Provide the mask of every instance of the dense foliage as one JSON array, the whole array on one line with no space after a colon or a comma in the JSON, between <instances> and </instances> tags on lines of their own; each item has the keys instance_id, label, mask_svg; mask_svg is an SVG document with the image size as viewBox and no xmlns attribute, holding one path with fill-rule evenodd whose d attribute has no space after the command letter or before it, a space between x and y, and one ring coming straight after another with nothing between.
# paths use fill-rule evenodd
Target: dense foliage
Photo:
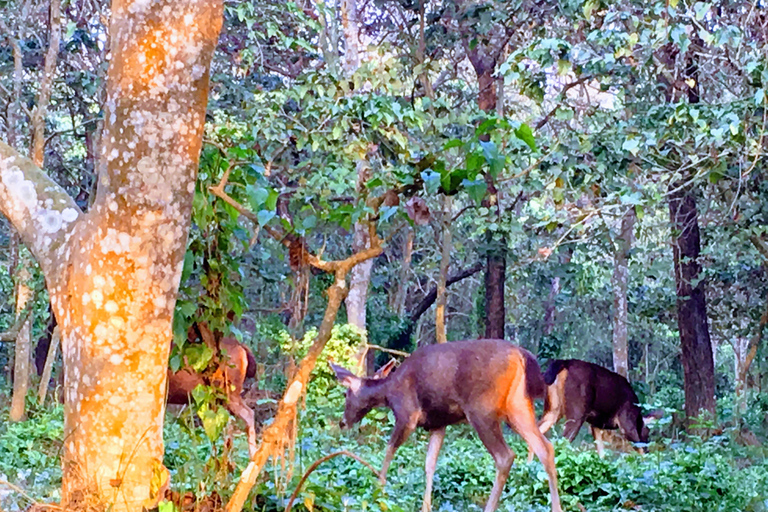
<instances>
[{"instance_id":1,"label":"dense foliage","mask_svg":"<svg viewBox=\"0 0 768 512\"><path fill-rule=\"evenodd\" d=\"M352 368L365 341L382 349L406 350L434 342L438 328L432 303L440 282L444 243L452 239L445 278L478 267L447 288L447 339L481 338L488 324L488 284L482 277L491 256L505 255L504 335L545 360L572 356L613 368L617 295L625 300L629 378L646 408L663 407L667 412L647 456L615 453L601 461L587 445L570 445L555 435L562 497L566 510L768 511L768 466L764 447L768 433L768 349L762 333L768 320L768 181L767 154L768 20L765 3L608 0L442 2L356 1L360 63L351 70L346 63L351 51L341 3L266 1L226 2L225 25L213 66L209 111L174 328L176 345L169 364L205 368L213 355L187 339L189 326L201 321L246 343L256 355L259 422L266 424L291 370L316 336L332 278L310 266L302 250L331 260L352 254L354 226L370 221L386 246L374 263L368 287L366 333L349 325L343 309L305 399L292 474L286 479L281 467L260 482L253 510L279 510L303 471L316 458L345 447L380 465L391 420L385 412L374 412L352 433L337 430L344 396L327 367L327 357ZM65 2L62 37L47 124L46 169L87 209L95 187L109 8L102 2ZM714 356L717 417L703 437L684 433L685 367L681 348L679 267L692 262L672 254L684 231L670 220L671 201L682 191L693 200L700 237L700 273L686 285L705 288L707 331ZM35 499L55 499L61 474L56 456L61 438L61 408L32 407L26 423L5 423L13 344L0 345L0 510L21 510L27 497L2 485L10 481ZM306 510L416 510L421 500L426 439L420 435L398 452L385 490L365 468L346 458L334 458L313 473L300 496ZM45 2L0 2L0 28L12 28L0 43L1 135L26 148L48 28ZM247 453L239 436L232 447L218 429L202 430L188 410L166 425L166 461L176 490L228 496ZM450 433L436 472L436 510L478 510L492 483L493 463L469 428L457 427ZM504 510L546 510L546 479L540 465L517 461L502 499ZM0 218L0 333L14 324L14 265L20 265L9 227ZM41 277L37 275L33 338L41 340L50 320ZM20 46L23 84L14 83L14 42ZM210 192L224 178L229 197L250 215ZM625 263L620 262L627 216L632 218ZM616 277L622 264L627 270L623 291ZM223 409L216 420L222 428L227 417ZM514 437L515 452L526 453Z\"/></svg>"}]
</instances>

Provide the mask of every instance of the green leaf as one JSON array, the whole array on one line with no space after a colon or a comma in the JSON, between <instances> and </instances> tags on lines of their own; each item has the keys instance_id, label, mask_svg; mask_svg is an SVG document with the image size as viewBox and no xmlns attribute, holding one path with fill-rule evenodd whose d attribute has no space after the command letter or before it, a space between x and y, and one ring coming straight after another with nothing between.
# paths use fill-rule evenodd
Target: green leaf
<instances>
[{"instance_id":1,"label":"green leaf","mask_svg":"<svg viewBox=\"0 0 768 512\"><path fill-rule=\"evenodd\" d=\"M464 144L463 143L460 139L451 139L451 140L447 142L444 146L443 150L448 150L456 147L460 147Z\"/></svg>"},{"instance_id":2,"label":"green leaf","mask_svg":"<svg viewBox=\"0 0 768 512\"><path fill-rule=\"evenodd\" d=\"M536 146L535 139L532 132L531 127L524 123L515 129L515 134L518 138L524 142L534 151L536 150Z\"/></svg>"},{"instance_id":3,"label":"green leaf","mask_svg":"<svg viewBox=\"0 0 768 512\"><path fill-rule=\"evenodd\" d=\"M303 219L302 224L304 229L311 229L315 227L317 223L317 217L314 215L309 215L309 216Z\"/></svg>"},{"instance_id":4,"label":"green leaf","mask_svg":"<svg viewBox=\"0 0 768 512\"><path fill-rule=\"evenodd\" d=\"M622 149L629 152L635 156L639 153L639 140L635 138L631 138L626 140L622 145Z\"/></svg>"},{"instance_id":5,"label":"green leaf","mask_svg":"<svg viewBox=\"0 0 768 512\"><path fill-rule=\"evenodd\" d=\"M429 169L422 172L421 176L424 182L426 190L428 194L432 195L436 194L440 185L441 175Z\"/></svg>"},{"instance_id":6,"label":"green leaf","mask_svg":"<svg viewBox=\"0 0 768 512\"><path fill-rule=\"evenodd\" d=\"M260 210L257 214L258 223L262 226L266 225L270 220L276 216L275 211L269 210Z\"/></svg>"},{"instance_id":7,"label":"green leaf","mask_svg":"<svg viewBox=\"0 0 768 512\"><path fill-rule=\"evenodd\" d=\"M380 209L380 222L387 222L398 210L398 206L382 206Z\"/></svg>"},{"instance_id":8,"label":"green leaf","mask_svg":"<svg viewBox=\"0 0 768 512\"><path fill-rule=\"evenodd\" d=\"M484 179L477 179L472 181L468 180L464 180L463 185L469 196L472 199L478 204L485 198L487 191L487 184Z\"/></svg>"},{"instance_id":9,"label":"green leaf","mask_svg":"<svg viewBox=\"0 0 768 512\"><path fill-rule=\"evenodd\" d=\"M754 101L756 105L760 105L764 102L765 98L765 91L763 88L759 88L755 93L754 97Z\"/></svg>"},{"instance_id":10,"label":"green leaf","mask_svg":"<svg viewBox=\"0 0 768 512\"><path fill-rule=\"evenodd\" d=\"M208 365L213 356L213 352L206 344L200 343L196 343L192 344L188 344L184 350L184 355L191 368L198 372L203 371Z\"/></svg>"},{"instance_id":11,"label":"green leaf","mask_svg":"<svg viewBox=\"0 0 768 512\"><path fill-rule=\"evenodd\" d=\"M226 408L219 406L215 412L206 407L205 407L198 410L198 415L201 419L206 436L212 441L218 439L220 436L229 419L229 414Z\"/></svg>"}]
</instances>

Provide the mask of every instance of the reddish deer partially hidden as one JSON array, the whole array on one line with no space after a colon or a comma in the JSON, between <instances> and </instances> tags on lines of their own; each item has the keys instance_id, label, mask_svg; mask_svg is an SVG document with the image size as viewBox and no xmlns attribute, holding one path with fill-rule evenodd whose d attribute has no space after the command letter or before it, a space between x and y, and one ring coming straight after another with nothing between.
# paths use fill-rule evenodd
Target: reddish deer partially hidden
<instances>
[{"instance_id":1,"label":"reddish deer partially hidden","mask_svg":"<svg viewBox=\"0 0 768 512\"><path fill-rule=\"evenodd\" d=\"M395 424L387 449L379 479L384 485L388 468L396 451L418 426L431 432L426 461L426 488L422 508L423 512L431 511L431 495L434 472L447 425L467 421L474 427L483 443L494 459L497 471L494 485L484 511L495 512L515 456L504 440L500 421L505 421L522 436L543 463L548 475L552 512L561 512L553 448L537 427L533 404L534 398L543 398L546 387L538 364L533 355L523 349L502 340L479 340L446 343L420 348L407 358L393 374L387 376L387 368L376 378L368 379L360 378L343 368L333 365L338 381L348 389L342 427L349 427L358 422L374 407L388 407L394 412Z\"/></svg>"},{"instance_id":2,"label":"reddish deer partially hidden","mask_svg":"<svg viewBox=\"0 0 768 512\"><path fill-rule=\"evenodd\" d=\"M200 384L214 386L226 391L227 399L226 407L231 413L240 418L246 423L249 449L251 457L255 454L257 448L254 412L245 402L242 397L244 382L246 378L252 378L255 374L255 358L247 347L233 338L221 338L218 342L219 351L221 355L218 365L213 373L209 376L204 376L187 366L175 372L168 370L168 395L167 404L188 404L191 399L192 390Z\"/></svg>"},{"instance_id":3,"label":"reddish deer partially hidden","mask_svg":"<svg viewBox=\"0 0 768 512\"><path fill-rule=\"evenodd\" d=\"M638 405L638 398L627 379L616 373L595 364L579 360L553 360L544 375L544 379L548 386L544 413L539 423L540 431L544 434L562 417L567 418L563 434L569 441L573 441L585 421L589 424L597 446L598 453L602 458L604 449L601 430L619 430L628 441L635 443L648 443L649 433ZM533 454L529 451L528 458L532 459Z\"/></svg>"}]
</instances>

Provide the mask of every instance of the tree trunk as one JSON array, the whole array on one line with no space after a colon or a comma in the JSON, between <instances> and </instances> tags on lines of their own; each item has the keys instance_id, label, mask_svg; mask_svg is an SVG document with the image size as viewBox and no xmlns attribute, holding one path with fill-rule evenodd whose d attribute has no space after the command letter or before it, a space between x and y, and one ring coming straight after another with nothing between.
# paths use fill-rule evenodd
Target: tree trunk
<instances>
[{"instance_id":1,"label":"tree trunk","mask_svg":"<svg viewBox=\"0 0 768 512\"><path fill-rule=\"evenodd\" d=\"M683 187L678 183L671 186L678 189L672 192L669 198L669 205L677 298L677 311L682 353L684 376L685 410L687 417L692 419L703 413L709 413L714 420L715 414L715 372L708 326L704 289L704 282L701 276L701 266L699 262L700 246L700 236L698 224L698 214L693 193L689 187Z\"/></svg>"},{"instance_id":2,"label":"tree trunk","mask_svg":"<svg viewBox=\"0 0 768 512\"><path fill-rule=\"evenodd\" d=\"M41 405L44 403L47 393L52 372L53 364L57 355L60 342L60 335L58 327L55 327L50 341L44 367L41 374L41 378L38 389L38 404Z\"/></svg>"},{"instance_id":3,"label":"tree trunk","mask_svg":"<svg viewBox=\"0 0 768 512\"><path fill-rule=\"evenodd\" d=\"M487 232L486 237L491 247L486 258L485 287L485 307L486 311L485 338L503 339L505 335L504 329L505 325L505 313L504 290L506 265L504 241L494 243L492 232Z\"/></svg>"},{"instance_id":4,"label":"tree trunk","mask_svg":"<svg viewBox=\"0 0 768 512\"><path fill-rule=\"evenodd\" d=\"M503 239L499 242L493 240L493 232L486 232L486 239L488 243L487 263L485 275L485 338L503 339L505 335L505 311L504 296L506 261L506 241ZM493 75L496 66L495 53L492 49L478 46L468 52L469 59L472 64L477 76L478 88L478 107L485 112L493 112L497 106L497 90L496 81ZM483 201L483 205L490 208L497 205L497 192L489 176L485 178L489 181L488 197Z\"/></svg>"},{"instance_id":5,"label":"tree trunk","mask_svg":"<svg viewBox=\"0 0 768 512\"><path fill-rule=\"evenodd\" d=\"M396 291L392 306L393 311L397 317L402 317L405 312L405 305L408 288L408 276L410 269L412 258L414 238L414 231L409 225L406 229L403 245L403 256L398 275L398 281L396 284Z\"/></svg>"},{"instance_id":6,"label":"tree trunk","mask_svg":"<svg viewBox=\"0 0 768 512\"><path fill-rule=\"evenodd\" d=\"M442 252L440 266L440 272L437 285L437 292L435 314L436 338L437 343L447 343L447 338L445 313L447 301L447 282L451 251L452 245L450 224L452 212L451 209L451 196L445 194L444 199L442 226L443 237L442 244Z\"/></svg>"},{"instance_id":7,"label":"tree trunk","mask_svg":"<svg viewBox=\"0 0 768 512\"><path fill-rule=\"evenodd\" d=\"M72 198L33 163L0 142L0 210L18 230L43 270L61 335L64 364L65 423L62 456L62 507L105 506L116 512L137 511L156 506L169 473L163 466L162 432L167 365L175 302L184 256L207 103L208 70L222 21L222 2L197 0L136 3L114 0L110 30L112 46L104 108L105 127L99 169L97 198L88 214L83 215Z\"/></svg>"},{"instance_id":8,"label":"tree trunk","mask_svg":"<svg viewBox=\"0 0 768 512\"><path fill-rule=\"evenodd\" d=\"M632 246L634 237L634 225L636 216L634 208L630 208L622 218L620 233L616 241L616 247L614 257L614 268L612 282L614 301L613 324L613 355L614 371L628 379L629 368L628 355L628 306L627 297L629 273L628 259L630 250Z\"/></svg>"},{"instance_id":9,"label":"tree trunk","mask_svg":"<svg viewBox=\"0 0 768 512\"><path fill-rule=\"evenodd\" d=\"M25 420L25 402L30 380L31 315L23 324L15 340L14 353L13 392L9 420L13 422ZM16 315L20 316L33 298L33 294L28 285L31 279L31 274L27 265L22 264L19 268L16 277L17 282L16 291ZM20 256L20 260L28 262L28 257ZM18 251L21 252L21 246Z\"/></svg>"}]
</instances>

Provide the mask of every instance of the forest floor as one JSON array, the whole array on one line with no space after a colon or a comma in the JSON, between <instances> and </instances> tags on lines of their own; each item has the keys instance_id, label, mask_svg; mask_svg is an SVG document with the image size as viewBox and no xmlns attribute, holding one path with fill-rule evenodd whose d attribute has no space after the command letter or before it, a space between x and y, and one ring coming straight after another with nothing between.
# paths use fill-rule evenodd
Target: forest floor
<instances>
[{"instance_id":1,"label":"forest floor","mask_svg":"<svg viewBox=\"0 0 768 512\"><path fill-rule=\"evenodd\" d=\"M610 511L614 510L704 512L768 512L768 450L761 446L740 446L727 431L711 438L663 439L657 432L647 455L609 451L605 459L599 459L588 436L583 434L572 446L554 433L560 492L565 511ZM309 478L293 510L351 511L380 510L409 512L419 510L424 487L423 465L428 437L419 431L398 451L390 470L387 486L382 489L371 471L351 458L337 457L321 465ZM31 501L49 502L58 500L61 475L58 456L63 432L63 411L61 407L31 409L29 421L0 424L0 479L14 486L0 485L0 512L24 510ZM373 412L360 428L342 433L332 418L341 412L310 404L310 411L303 413L293 470L286 487L274 467L257 487L251 510L268 511L281 510L304 470L317 458L343 448L354 452L378 467L381 463L391 422L386 412ZM236 428L233 445L221 439L212 445L186 412L179 417L168 414L166 428L166 464L171 471L174 491L203 494L215 491L227 498L245 464L247 451L244 437ZM437 466L433 504L436 512L480 510L491 488L494 474L494 463L469 426L450 427ZM542 512L549 510L546 474L538 461L526 463L526 446L508 430L505 435L518 456L506 485L499 511ZM0 417L7 417L7 408L0 408Z\"/></svg>"}]
</instances>

